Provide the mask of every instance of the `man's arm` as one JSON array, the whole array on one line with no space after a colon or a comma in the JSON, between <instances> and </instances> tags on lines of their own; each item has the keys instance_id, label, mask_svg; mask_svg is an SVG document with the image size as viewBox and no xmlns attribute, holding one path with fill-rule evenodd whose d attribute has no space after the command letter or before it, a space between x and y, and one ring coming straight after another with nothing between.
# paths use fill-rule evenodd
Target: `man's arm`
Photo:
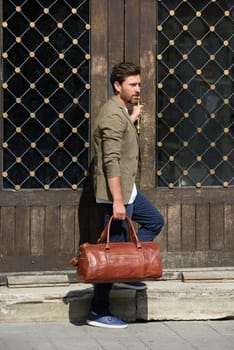
<instances>
[{"instance_id":1,"label":"man's arm","mask_svg":"<svg viewBox=\"0 0 234 350\"><path fill-rule=\"evenodd\" d=\"M120 181L120 177L110 177L112 178L108 178L108 184L110 191L112 195L113 201L113 217L116 219L120 220L124 220L125 219L126 211L123 201L121 187Z\"/></svg>"}]
</instances>

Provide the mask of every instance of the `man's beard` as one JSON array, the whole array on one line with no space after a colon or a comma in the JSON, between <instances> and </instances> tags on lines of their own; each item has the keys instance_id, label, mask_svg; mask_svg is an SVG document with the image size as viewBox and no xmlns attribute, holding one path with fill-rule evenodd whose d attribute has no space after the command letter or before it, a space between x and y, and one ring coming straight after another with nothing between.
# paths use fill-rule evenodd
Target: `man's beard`
<instances>
[{"instance_id":1,"label":"man's beard","mask_svg":"<svg viewBox=\"0 0 234 350\"><path fill-rule=\"evenodd\" d=\"M131 102L129 102L133 105L136 105L137 104L139 99L139 95L133 95L135 96L131 98Z\"/></svg>"}]
</instances>

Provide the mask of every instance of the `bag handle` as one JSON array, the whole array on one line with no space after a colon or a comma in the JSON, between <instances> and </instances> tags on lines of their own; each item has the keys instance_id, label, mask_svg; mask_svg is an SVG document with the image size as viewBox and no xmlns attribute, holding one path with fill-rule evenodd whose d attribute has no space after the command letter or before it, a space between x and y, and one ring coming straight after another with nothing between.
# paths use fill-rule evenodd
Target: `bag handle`
<instances>
[{"instance_id":1,"label":"bag handle","mask_svg":"<svg viewBox=\"0 0 234 350\"><path fill-rule=\"evenodd\" d=\"M113 215L112 215L109 220L108 224L106 226L103 230L97 242L98 243L102 243L106 238L106 249L109 250L110 248L110 227L113 219L114 219ZM137 235L134 228L133 223L129 216L126 215L125 218L126 221L128 221L129 227L129 235L135 242L137 248L141 248L141 243L137 236Z\"/></svg>"}]
</instances>

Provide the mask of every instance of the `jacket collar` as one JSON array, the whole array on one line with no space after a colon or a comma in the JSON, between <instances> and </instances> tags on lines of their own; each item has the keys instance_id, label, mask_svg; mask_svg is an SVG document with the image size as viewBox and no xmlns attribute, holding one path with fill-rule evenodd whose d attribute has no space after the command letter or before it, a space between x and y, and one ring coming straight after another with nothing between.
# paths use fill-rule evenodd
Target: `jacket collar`
<instances>
[{"instance_id":1,"label":"jacket collar","mask_svg":"<svg viewBox=\"0 0 234 350\"><path fill-rule=\"evenodd\" d=\"M120 107L124 113L128 118L130 121L129 116L129 115L126 109L123 105L119 100L117 96L115 95L114 94L111 98L111 99L114 103L118 105L119 109Z\"/></svg>"},{"instance_id":2,"label":"jacket collar","mask_svg":"<svg viewBox=\"0 0 234 350\"><path fill-rule=\"evenodd\" d=\"M117 96L116 95L112 95L112 97L110 98L123 112L123 113L131 125L134 129L136 131L135 126L131 121L129 117L129 113L126 110L126 109L119 100ZM137 134L136 132L136 136L137 142L139 142L139 139Z\"/></svg>"}]
</instances>

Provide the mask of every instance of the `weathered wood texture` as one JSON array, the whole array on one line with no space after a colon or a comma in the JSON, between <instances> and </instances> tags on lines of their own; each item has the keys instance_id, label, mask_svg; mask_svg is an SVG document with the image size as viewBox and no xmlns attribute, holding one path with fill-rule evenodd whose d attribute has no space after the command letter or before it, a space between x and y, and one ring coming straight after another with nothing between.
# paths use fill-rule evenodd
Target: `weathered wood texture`
<instances>
[{"instance_id":1,"label":"weathered wood texture","mask_svg":"<svg viewBox=\"0 0 234 350\"><path fill-rule=\"evenodd\" d=\"M142 81L141 98L144 105L144 111L141 120L140 142L141 156L141 177L140 184L142 188L149 187L155 187L156 154L155 153L156 149L155 145L156 139L156 128L155 117L156 113L155 109L156 89L156 84L155 79L156 75L155 68L156 70L155 59L155 44L156 32L155 28L156 22L156 11L151 9L155 9L155 0L147 0L145 1L140 1L140 30L139 34L140 48L140 55L141 77Z\"/></svg>"},{"instance_id":2,"label":"weathered wood texture","mask_svg":"<svg viewBox=\"0 0 234 350\"><path fill-rule=\"evenodd\" d=\"M155 59L155 40L156 16L154 0L91 0L91 140L96 115L100 107L112 92L109 83L109 74L113 65L124 60L141 64L142 88L141 96L145 107L141 128L140 140L142 161L140 185L147 197L159 208L165 219L165 225L162 232L157 238L161 246L165 268L211 266L225 266L234 265L234 188L168 189L155 189L155 148L156 136L155 114L156 98L155 88L156 84ZM102 209L96 205L91 190L78 191L0 191L0 272L44 270L63 270L72 269L69 262L71 258L76 252L78 244L86 241L95 242L102 229ZM2 135L2 124L0 124L0 134Z\"/></svg>"},{"instance_id":3,"label":"weathered wood texture","mask_svg":"<svg viewBox=\"0 0 234 350\"><path fill-rule=\"evenodd\" d=\"M95 242L102 228L100 209L92 201L80 201L80 205L65 205L33 207L18 206L14 207L1 207L0 218L0 272L17 271L71 269L69 262L80 241L90 241ZM159 203L155 192L153 203L158 207L165 219L165 226L157 239L161 247L164 260L164 267L171 268L181 267L218 266L231 266L234 262L233 252L234 248L234 237L233 233L234 217L234 203L230 204L220 203L216 204L210 203L205 204L201 203L188 204L168 203L163 205Z\"/></svg>"}]
</instances>

